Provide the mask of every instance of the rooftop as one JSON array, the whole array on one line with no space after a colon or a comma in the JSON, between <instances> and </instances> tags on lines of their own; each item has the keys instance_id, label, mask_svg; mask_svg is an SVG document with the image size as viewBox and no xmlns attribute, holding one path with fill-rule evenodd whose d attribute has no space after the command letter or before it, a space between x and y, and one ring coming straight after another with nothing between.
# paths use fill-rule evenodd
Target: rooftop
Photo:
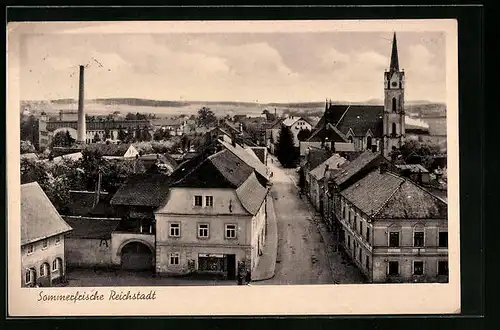
<instances>
[{"instance_id":1,"label":"rooftop","mask_svg":"<svg viewBox=\"0 0 500 330\"><path fill-rule=\"evenodd\" d=\"M21 185L21 245L27 244L56 235L68 232L73 229L64 221L40 186L37 182L30 183Z\"/></svg>"},{"instance_id":2,"label":"rooftop","mask_svg":"<svg viewBox=\"0 0 500 330\"><path fill-rule=\"evenodd\" d=\"M111 239L111 234L118 226L120 222L120 219L104 219L100 218L86 217L64 216L65 220L74 230L66 237L70 238L91 239Z\"/></svg>"},{"instance_id":3,"label":"rooftop","mask_svg":"<svg viewBox=\"0 0 500 330\"><path fill-rule=\"evenodd\" d=\"M312 170L310 173L316 180L320 180L324 178L326 166L328 165L329 170L338 171L340 170L340 165L341 165L347 162L347 160L339 155L335 154L329 158L325 161Z\"/></svg>"},{"instance_id":4,"label":"rooftop","mask_svg":"<svg viewBox=\"0 0 500 330\"><path fill-rule=\"evenodd\" d=\"M102 156L124 156L126 152L127 152L131 145L132 144L114 144L98 143L94 143L92 144L87 144L85 147L87 150L95 152L96 151L100 152Z\"/></svg>"},{"instance_id":5,"label":"rooftop","mask_svg":"<svg viewBox=\"0 0 500 330\"><path fill-rule=\"evenodd\" d=\"M333 179L336 184L340 185L348 181L351 177L365 168L379 157L383 157L379 153L368 150L360 155L356 158L350 161L350 163L346 163L338 173L334 175Z\"/></svg>"}]
</instances>

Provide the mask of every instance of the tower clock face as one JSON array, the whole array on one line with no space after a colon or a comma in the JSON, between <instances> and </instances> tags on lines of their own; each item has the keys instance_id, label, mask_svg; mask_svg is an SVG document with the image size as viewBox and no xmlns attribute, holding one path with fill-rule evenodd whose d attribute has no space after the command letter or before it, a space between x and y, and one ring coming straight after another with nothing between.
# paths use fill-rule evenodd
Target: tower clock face
<instances>
[{"instance_id":1,"label":"tower clock face","mask_svg":"<svg viewBox=\"0 0 500 330\"><path fill-rule=\"evenodd\" d=\"M392 87L397 87L398 83L397 85L397 82L392 82Z\"/></svg>"}]
</instances>

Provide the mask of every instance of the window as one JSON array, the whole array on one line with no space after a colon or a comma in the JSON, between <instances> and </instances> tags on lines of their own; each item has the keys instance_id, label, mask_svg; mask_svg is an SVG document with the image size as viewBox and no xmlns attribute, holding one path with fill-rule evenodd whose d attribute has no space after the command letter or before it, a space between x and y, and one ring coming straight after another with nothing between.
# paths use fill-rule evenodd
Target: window
<instances>
[{"instance_id":1,"label":"window","mask_svg":"<svg viewBox=\"0 0 500 330\"><path fill-rule=\"evenodd\" d=\"M438 241L439 239L438 245L440 247L444 247L442 248L448 247L448 232L447 232L441 231L443 232L439 232L439 234Z\"/></svg>"},{"instance_id":2,"label":"window","mask_svg":"<svg viewBox=\"0 0 500 330\"><path fill-rule=\"evenodd\" d=\"M359 221L360 225L360 231L359 232L362 237L363 234L363 223L360 221L362 220Z\"/></svg>"},{"instance_id":3,"label":"window","mask_svg":"<svg viewBox=\"0 0 500 330\"><path fill-rule=\"evenodd\" d=\"M368 226L366 229L366 239L369 243L370 241L370 229Z\"/></svg>"},{"instance_id":4,"label":"window","mask_svg":"<svg viewBox=\"0 0 500 330\"><path fill-rule=\"evenodd\" d=\"M420 231L418 232L414 232L414 247L424 247L424 232Z\"/></svg>"},{"instance_id":5,"label":"window","mask_svg":"<svg viewBox=\"0 0 500 330\"><path fill-rule=\"evenodd\" d=\"M359 255L358 255L360 263L362 262L362 250L363 249L359 248Z\"/></svg>"},{"instance_id":6,"label":"window","mask_svg":"<svg viewBox=\"0 0 500 330\"><path fill-rule=\"evenodd\" d=\"M438 261L438 275L448 275L448 261Z\"/></svg>"},{"instance_id":7,"label":"window","mask_svg":"<svg viewBox=\"0 0 500 330\"><path fill-rule=\"evenodd\" d=\"M351 217L351 213L349 209L348 214L348 221L350 225L352 220Z\"/></svg>"},{"instance_id":8,"label":"window","mask_svg":"<svg viewBox=\"0 0 500 330\"><path fill-rule=\"evenodd\" d=\"M399 232L390 232L389 235L389 247L399 247Z\"/></svg>"},{"instance_id":9,"label":"window","mask_svg":"<svg viewBox=\"0 0 500 330\"><path fill-rule=\"evenodd\" d=\"M234 224L226 224L225 227L225 238L232 239L236 238L236 225Z\"/></svg>"},{"instance_id":10,"label":"window","mask_svg":"<svg viewBox=\"0 0 500 330\"><path fill-rule=\"evenodd\" d=\"M42 243L42 249L46 249L48 246L48 240L43 240Z\"/></svg>"},{"instance_id":11,"label":"window","mask_svg":"<svg viewBox=\"0 0 500 330\"><path fill-rule=\"evenodd\" d=\"M172 265L179 265L180 263L180 254L177 252L173 252L175 253L170 253L169 264Z\"/></svg>"},{"instance_id":12,"label":"window","mask_svg":"<svg viewBox=\"0 0 500 330\"><path fill-rule=\"evenodd\" d=\"M351 246L350 236L348 234L348 247L350 250Z\"/></svg>"},{"instance_id":13,"label":"window","mask_svg":"<svg viewBox=\"0 0 500 330\"><path fill-rule=\"evenodd\" d=\"M30 254L32 254L34 251L34 246L35 245L31 244L29 245L28 245L27 249L27 253Z\"/></svg>"},{"instance_id":14,"label":"window","mask_svg":"<svg viewBox=\"0 0 500 330\"><path fill-rule=\"evenodd\" d=\"M389 261L388 266L388 275L393 276L395 276L399 274L399 266L398 261Z\"/></svg>"},{"instance_id":15,"label":"window","mask_svg":"<svg viewBox=\"0 0 500 330\"><path fill-rule=\"evenodd\" d=\"M61 241L59 234L57 237L56 235L55 242L56 245L60 244L60 240Z\"/></svg>"},{"instance_id":16,"label":"window","mask_svg":"<svg viewBox=\"0 0 500 330\"><path fill-rule=\"evenodd\" d=\"M198 224L198 237L201 238L208 238L209 236L209 224Z\"/></svg>"},{"instance_id":17,"label":"window","mask_svg":"<svg viewBox=\"0 0 500 330\"><path fill-rule=\"evenodd\" d=\"M346 209L344 205L343 207L342 216L345 220L346 218Z\"/></svg>"},{"instance_id":18,"label":"window","mask_svg":"<svg viewBox=\"0 0 500 330\"><path fill-rule=\"evenodd\" d=\"M55 259L52 264L52 271L56 271L60 268L59 267L58 259Z\"/></svg>"},{"instance_id":19,"label":"window","mask_svg":"<svg viewBox=\"0 0 500 330\"><path fill-rule=\"evenodd\" d=\"M369 256L366 256L365 258L365 262L366 268L369 268L370 263L369 258Z\"/></svg>"},{"instance_id":20,"label":"window","mask_svg":"<svg viewBox=\"0 0 500 330\"><path fill-rule=\"evenodd\" d=\"M213 207L213 196L206 196L205 199L205 206L208 207Z\"/></svg>"},{"instance_id":21,"label":"window","mask_svg":"<svg viewBox=\"0 0 500 330\"><path fill-rule=\"evenodd\" d=\"M40 266L40 275L41 277L48 276L49 270L49 265L45 263Z\"/></svg>"},{"instance_id":22,"label":"window","mask_svg":"<svg viewBox=\"0 0 500 330\"><path fill-rule=\"evenodd\" d=\"M358 231L358 229L357 216L358 215L354 214L354 222L355 230Z\"/></svg>"},{"instance_id":23,"label":"window","mask_svg":"<svg viewBox=\"0 0 500 330\"><path fill-rule=\"evenodd\" d=\"M393 98L392 101L392 111L395 112L396 110L396 98Z\"/></svg>"},{"instance_id":24,"label":"window","mask_svg":"<svg viewBox=\"0 0 500 330\"><path fill-rule=\"evenodd\" d=\"M171 223L170 225L169 236L172 237L180 237L180 224L178 223Z\"/></svg>"},{"instance_id":25,"label":"window","mask_svg":"<svg viewBox=\"0 0 500 330\"><path fill-rule=\"evenodd\" d=\"M33 272L31 269L27 269L29 270L26 270L25 279L25 283L28 284L32 282L34 276L32 276Z\"/></svg>"},{"instance_id":26,"label":"window","mask_svg":"<svg viewBox=\"0 0 500 330\"><path fill-rule=\"evenodd\" d=\"M396 135L396 123L392 123L392 136L395 137Z\"/></svg>"},{"instance_id":27,"label":"window","mask_svg":"<svg viewBox=\"0 0 500 330\"><path fill-rule=\"evenodd\" d=\"M423 261L414 261L413 264L413 275L423 275L424 271L424 265Z\"/></svg>"},{"instance_id":28,"label":"window","mask_svg":"<svg viewBox=\"0 0 500 330\"><path fill-rule=\"evenodd\" d=\"M196 206L200 206L201 208L202 204L202 196L194 196L194 205Z\"/></svg>"}]
</instances>

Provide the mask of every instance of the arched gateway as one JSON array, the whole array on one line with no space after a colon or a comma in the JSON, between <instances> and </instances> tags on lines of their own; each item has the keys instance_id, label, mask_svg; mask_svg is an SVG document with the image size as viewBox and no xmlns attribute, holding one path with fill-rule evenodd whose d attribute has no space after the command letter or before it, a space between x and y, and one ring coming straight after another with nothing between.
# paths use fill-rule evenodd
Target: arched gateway
<instances>
[{"instance_id":1,"label":"arched gateway","mask_svg":"<svg viewBox=\"0 0 500 330\"><path fill-rule=\"evenodd\" d=\"M154 266L154 248L148 244L144 242L140 241L130 241L123 244L122 247L118 250L121 257L121 268L128 270L152 270Z\"/></svg>"}]
</instances>

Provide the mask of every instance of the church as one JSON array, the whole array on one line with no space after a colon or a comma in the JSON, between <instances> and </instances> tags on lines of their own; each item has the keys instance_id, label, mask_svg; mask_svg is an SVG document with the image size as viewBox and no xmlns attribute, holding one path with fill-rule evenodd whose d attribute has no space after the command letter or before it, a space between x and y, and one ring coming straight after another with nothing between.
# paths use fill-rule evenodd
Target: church
<instances>
[{"instance_id":1,"label":"church","mask_svg":"<svg viewBox=\"0 0 500 330\"><path fill-rule=\"evenodd\" d=\"M355 151L371 150L380 152L387 158L392 150L400 147L404 143L406 134L414 134L413 130L421 131L422 127L407 127L404 107L405 77L405 71L400 69L399 64L396 34L394 33L392 44L392 50L389 70L384 72L384 105L338 105L327 101L325 107L325 113L316 126L312 134L307 141L309 144L330 142L336 144L352 143Z\"/></svg>"}]
</instances>

